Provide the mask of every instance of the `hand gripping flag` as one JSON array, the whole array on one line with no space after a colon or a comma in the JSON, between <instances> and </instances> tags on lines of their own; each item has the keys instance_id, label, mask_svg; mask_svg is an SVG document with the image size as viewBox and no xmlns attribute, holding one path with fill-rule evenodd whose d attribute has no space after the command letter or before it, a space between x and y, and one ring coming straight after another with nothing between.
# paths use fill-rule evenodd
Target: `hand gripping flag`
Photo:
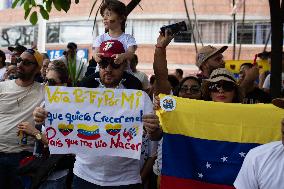
<instances>
[{"instance_id":1,"label":"hand gripping flag","mask_svg":"<svg viewBox=\"0 0 284 189\"><path fill-rule=\"evenodd\" d=\"M163 110L157 111L164 132L162 150L162 168L161 189L232 189L234 181L241 167L243 161L248 151L256 146L270 142L280 140L281 136L280 128L281 120L284 114L283 110L270 104L257 104L253 105L249 104L218 103L187 99L170 96L161 96L161 106Z\"/></svg>"}]
</instances>

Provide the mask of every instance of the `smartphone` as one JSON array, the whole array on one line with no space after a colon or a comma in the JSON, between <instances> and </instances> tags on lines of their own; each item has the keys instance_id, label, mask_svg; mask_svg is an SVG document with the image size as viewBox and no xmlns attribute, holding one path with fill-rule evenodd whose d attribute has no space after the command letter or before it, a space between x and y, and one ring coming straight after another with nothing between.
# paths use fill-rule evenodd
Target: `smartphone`
<instances>
[{"instance_id":1,"label":"smartphone","mask_svg":"<svg viewBox=\"0 0 284 189\"><path fill-rule=\"evenodd\" d=\"M164 35L165 35L165 31L168 30L169 30L171 35L174 35L180 32L182 32L187 31L187 27L185 21L181 21L183 22L179 22L174 24L164 26L160 28L161 34Z\"/></svg>"}]
</instances>

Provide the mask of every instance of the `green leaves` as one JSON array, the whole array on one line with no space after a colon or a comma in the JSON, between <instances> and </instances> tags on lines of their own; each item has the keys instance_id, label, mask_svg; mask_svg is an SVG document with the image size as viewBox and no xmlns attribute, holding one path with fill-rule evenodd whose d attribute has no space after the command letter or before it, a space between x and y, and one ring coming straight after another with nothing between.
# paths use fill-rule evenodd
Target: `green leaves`
<instances>
[{"instance_id":1,"label":"green leaves","mask_svg":"<svg viewBox=\"0 0 284 189\"><path fill-rule=\"evenodd\" d=\"M38 20L37 12L35 11L31 14L30 19L30 21L32 25L36 25L36 24Z\"/></svg>"},{"instance_id":2,"label":"green leaves","mask_svg":"<svg viewBox=\"0 0 284 189\"><path fill-rule=\"evenodd\" d=\"M30 16L29 20L33 25L37 24L38 20L38 16L39 12L40 14L44 19L48 20L49 18L49 14L54 6L56 10L60 11L62 10L66 12L67 13L70 9L72 1L70 0L43 0L43 4L37 4L37 1L35 0L13 0L12 7L13 8L17 7L17 5L23 6L25 13L24 18L26 19ZM79 2L79 0L75 0L75 3L78 4ZM30 14L33 9L33 11L31 15Z\"/></svg>"},{"instance_id":3,"label":"green leaves","mask_svg":"<svg viewBox=\"0 0 284 189\"><path fill-rule=\"evenodd\" d=\"M40 13L45 20L48 20L49 19L49 15L47 11L46 11L42 5L39 5L40 9Z\"/></svg>"},{"instance_id":4,"label":"green leaves","mask_svg":"<svg viewBox=\"0 0 284 189\"><path fill-rule=\"evenodd\" d=\"M15 8L19 2L21 0L14 0L12 4L12 8Z\"/></svg>"}]
</instances>

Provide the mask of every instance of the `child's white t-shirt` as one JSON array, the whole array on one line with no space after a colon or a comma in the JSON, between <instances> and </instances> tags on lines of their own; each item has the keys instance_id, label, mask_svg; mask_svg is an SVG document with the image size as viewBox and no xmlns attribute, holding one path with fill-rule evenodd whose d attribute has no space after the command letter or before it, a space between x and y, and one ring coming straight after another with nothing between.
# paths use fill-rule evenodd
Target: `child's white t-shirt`
<instances>
[{"instance_id":1,"label":"child's white t-shirt","mask_svg":"<svg viewBox=\"0 0 284 189\"><path fill-rule=\"evenodd\" d=\"M123 45L126 52L127 50L130 46L135 46L137 45L135 39L132 35L123 33L119 37L115 38L111 37L108 33L105 33L97 37L96 38L93 43L93 49L95 48L99 48L102 42L110 40L117 40L121 42Z\"/></svg>"},{"instance_id":2,"label":"child's white t-shirt","mask_svg":"<svg viewBox=\"0 0 284 189\"><path fill-rule=\"evenodd\" d=\"M108 33L105 33L101 35L95 38L95 39L92 46L93 49L98 48L99 48L102 42L110 40L116 40L120 41L123 45L125 51L125 53L130 46L135 46L137 45L135 39L132 35L123 33L119 37L115 38L111 37ZM126 70L130 72L131 74L131 70L129 65L128 65ZM97 73L99 70L99 65L97 65L96 70Z\"/></svg>"}]
</instances>

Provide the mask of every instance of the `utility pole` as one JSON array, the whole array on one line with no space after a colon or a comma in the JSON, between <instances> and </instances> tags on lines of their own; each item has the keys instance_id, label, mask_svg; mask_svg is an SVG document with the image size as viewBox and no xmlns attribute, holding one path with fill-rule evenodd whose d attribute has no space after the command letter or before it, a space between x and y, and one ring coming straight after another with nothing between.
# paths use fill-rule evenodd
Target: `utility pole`
<instances>
[{"instance_id":1,"label":"utility pole","mask_svg":"<svg viewBox=\"0 0 284 189\"><path fill-rule=\"evenodd\" d=\"M274 98L281 97L282 79L281 75L282 71L282 62L283 40L283 12L281 11L280 4L280 0L269 0L270 9L271 21L271 71L270 84L270 88L271 96ZM282 2L282 8L283 6L283 0Z\"/></svg>"},{"instance_id":2,"label":"utility pole","mask_svg":"<svg viewBox=\"0 0 284 189\"><path fill-rule=\"evenodd\" d=\"M235 60L236 45L236 13L233 13L232 17L233 15L233 54L232 59ZM235 5L235 0L233 0L233 8Z\"/></svg>"},{"instance_id":3,"label":"utility pole","mask_svg":"<svg viewBox=\"0 0 284 189\"><path fill-rule=\"evenodd\" d=\"M39 15L38 30L37 43L37 47L39 51L40 52L44 52L46 51L45 47L46 43L46 21L41 15L40 13ZM43 4L43 0L38 0L39 5L40 4Z\"/></svg>"}]
</instances>

